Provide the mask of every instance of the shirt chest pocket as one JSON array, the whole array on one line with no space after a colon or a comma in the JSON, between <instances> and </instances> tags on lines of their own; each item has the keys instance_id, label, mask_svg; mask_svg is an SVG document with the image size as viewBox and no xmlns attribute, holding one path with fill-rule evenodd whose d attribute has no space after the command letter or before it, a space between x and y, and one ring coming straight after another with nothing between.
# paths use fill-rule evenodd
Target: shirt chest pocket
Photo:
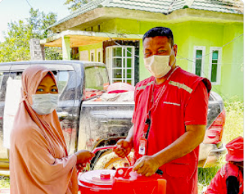
<instances>
[{"instance_id":1,"label":"shirt chest pocket","mask_svg":"<svg viewBox=\"0 0 245 194\"><path fill-rule=\"evenodd\" d=\"M163 106L163 108L181 108L181 104L182 100L181 99L181 95L178 90L171 89L170 91L167 91L161 100L161 106Z\"/></svg>"},{"instance_id":2,"label":"shirt chest pocket","mask_svg":"<svg viewBox=\"0 0 245 194\"><path fill-rule=\"evenodd\" d=\"M181 121L182 121L182 117L181 104L177 101L178 102L171 100L164 100L160 102L159 103L156 109L153 114L156 115L159 121L156 122L163 122L171 121L171 125L175 125Z\"/></svg>"}]
</instances>

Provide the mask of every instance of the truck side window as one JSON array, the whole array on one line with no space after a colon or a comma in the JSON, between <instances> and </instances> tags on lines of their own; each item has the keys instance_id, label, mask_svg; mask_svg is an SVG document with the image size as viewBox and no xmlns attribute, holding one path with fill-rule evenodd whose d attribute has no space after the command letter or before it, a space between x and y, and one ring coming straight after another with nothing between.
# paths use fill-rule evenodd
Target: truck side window
<instances>
[{"instance_id":1,"label":"truck side window","mask_svg":"<svg viewBox=\"0 0 245 194\"><path fill-rule=\"evenodd\" d=\"M6 95L7 84L9 77L11 77L13 81L20 83L21 83L21 78L22 72L0 72L0 101L5 101ZM21 94L19 93L15 95L17 95L17 96Z\"/></svg>"},{"instance_id":2,"label":"truck side window","mask_svg":"<svg viewBox=\"0 0 245 194\"><path fill-rule=\"evenodd\" d=\"M69 72L67 71L60 71L57 73L56 80L57 78L58 89L60 94L62 93L67 84L69 77Z\"/></svg>"},{"instance_id":3,"label":"truck side window","mask_svg":"<svg viewBox=\"0 0 245 194\"><path fill-rule=\"evenodd\" d=\"M11 78L12 76L13 80L16 74L12 72L13 73L5 72L0 72L1 73L0 80L0 84L1 82L0 87L0 101L3 101L4 103L5 99L6 91L7 81L10 76Z\"/></svg>"},{"instance_id":4,"label":"truck side window","mask_svg":"<svg viewBox=\"0 0 245 194\"><path fill-rule=\"evenodd\" d=\"M105 93L105 86L108 85L109 85L109 80L107 71L105 67L95 66L92 66L85 68L85 97L86 99L90 98L94 96L101 95L104 91Z\"/></svg>"},{"instance_id":5,"label":"truck side window","mask_svg":"<svg viewBox=\"0 0 245 194\"><path fill-rule=\"evenodd\" d=\"M15 76L14 80L21 80L22 72L16 72L16 76Z\"/></svg>"}]
</instances>

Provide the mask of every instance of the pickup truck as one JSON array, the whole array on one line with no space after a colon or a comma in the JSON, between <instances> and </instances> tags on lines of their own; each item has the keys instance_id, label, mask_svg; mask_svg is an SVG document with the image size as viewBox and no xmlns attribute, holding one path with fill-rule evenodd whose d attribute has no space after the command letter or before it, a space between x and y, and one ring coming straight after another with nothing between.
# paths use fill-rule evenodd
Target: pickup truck
<instances>
[{"instance_id":1,"label":"pickup truck","mask_svg":"<svg viewBox=\"0 0 245 194\"><path fill-rule=\"evenodd\" d=\"M113 95L116 97L123 95L131 97L126 100L120 100L113 98L102 98L107 95L106 89L109 84L109 79L106 67L103 63L79 61L31 61L27 62L18 62L0 63L0 169L8 170L9 166L9 159L8 148L3 144L8 138L6 137L9 132L4 129L4 121L6 124L4 109L7 100L15 102L19 100L15 95L10 97L13 99L6 99L6 89L12 85L7 82L10 79L20 83L22 71L31 65L43 65L50 69L56 77L60 96L57 111L65 139L67 144L69 155L81 149L86 149L91 151L99 147L105 147L105 148L97 152L90 165L90 169L95 169L99 167L104 168L114 168L120 165L126 166L128 161L115 156L114 154L104 146L115 145L118 140L126 137L128 131L132 125L131 120L133 114L134 106L133 95L129 91L129 94L124 93ZM208 123L204 141L200 146L199 167L209 167L214 165L220 156L227 152L222 142L222 136L224 128L225 118L224 107L222 99L217 93L211 92L208 109Z\"/></svg>"}]
</instances>

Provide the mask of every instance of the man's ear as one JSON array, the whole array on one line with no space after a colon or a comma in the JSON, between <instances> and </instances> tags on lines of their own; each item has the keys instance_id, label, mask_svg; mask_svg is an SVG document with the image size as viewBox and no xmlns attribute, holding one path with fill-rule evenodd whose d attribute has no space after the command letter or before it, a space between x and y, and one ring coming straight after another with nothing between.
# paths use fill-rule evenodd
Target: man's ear
<instances>
[{"instance_id":1,"label":"man's ear","mask_svg":"<svg viewBox=\"0 0 245 194\"><path fill-rule=\"evenodd\" d=\"M177 52L177 45L175 43L173 46L173 50L176 58Z\"/></svg>"}]
</instances>

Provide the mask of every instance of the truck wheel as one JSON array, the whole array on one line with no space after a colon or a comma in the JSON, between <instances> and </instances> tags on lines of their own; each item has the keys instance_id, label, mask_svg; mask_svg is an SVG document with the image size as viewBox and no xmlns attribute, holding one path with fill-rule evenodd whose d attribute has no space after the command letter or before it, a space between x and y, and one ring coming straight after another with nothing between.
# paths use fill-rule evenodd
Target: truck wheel
<instances>
[{"instance_id":1,"label":"truck wheel","mask_svg":"<svg viewBox=\"0 0 245 194\"><path fill-rule=\"evenodd\" d=\"M125 158L118 157L112 150L109 150L104 153L103 153L96 163L93 169L95 170L102 169L114 169L114 170L121 167L129 167L130 165L127 159ZM129 160L132 161L133 155L132 151L129 155Z\"/></svg>"}]
</instances>

